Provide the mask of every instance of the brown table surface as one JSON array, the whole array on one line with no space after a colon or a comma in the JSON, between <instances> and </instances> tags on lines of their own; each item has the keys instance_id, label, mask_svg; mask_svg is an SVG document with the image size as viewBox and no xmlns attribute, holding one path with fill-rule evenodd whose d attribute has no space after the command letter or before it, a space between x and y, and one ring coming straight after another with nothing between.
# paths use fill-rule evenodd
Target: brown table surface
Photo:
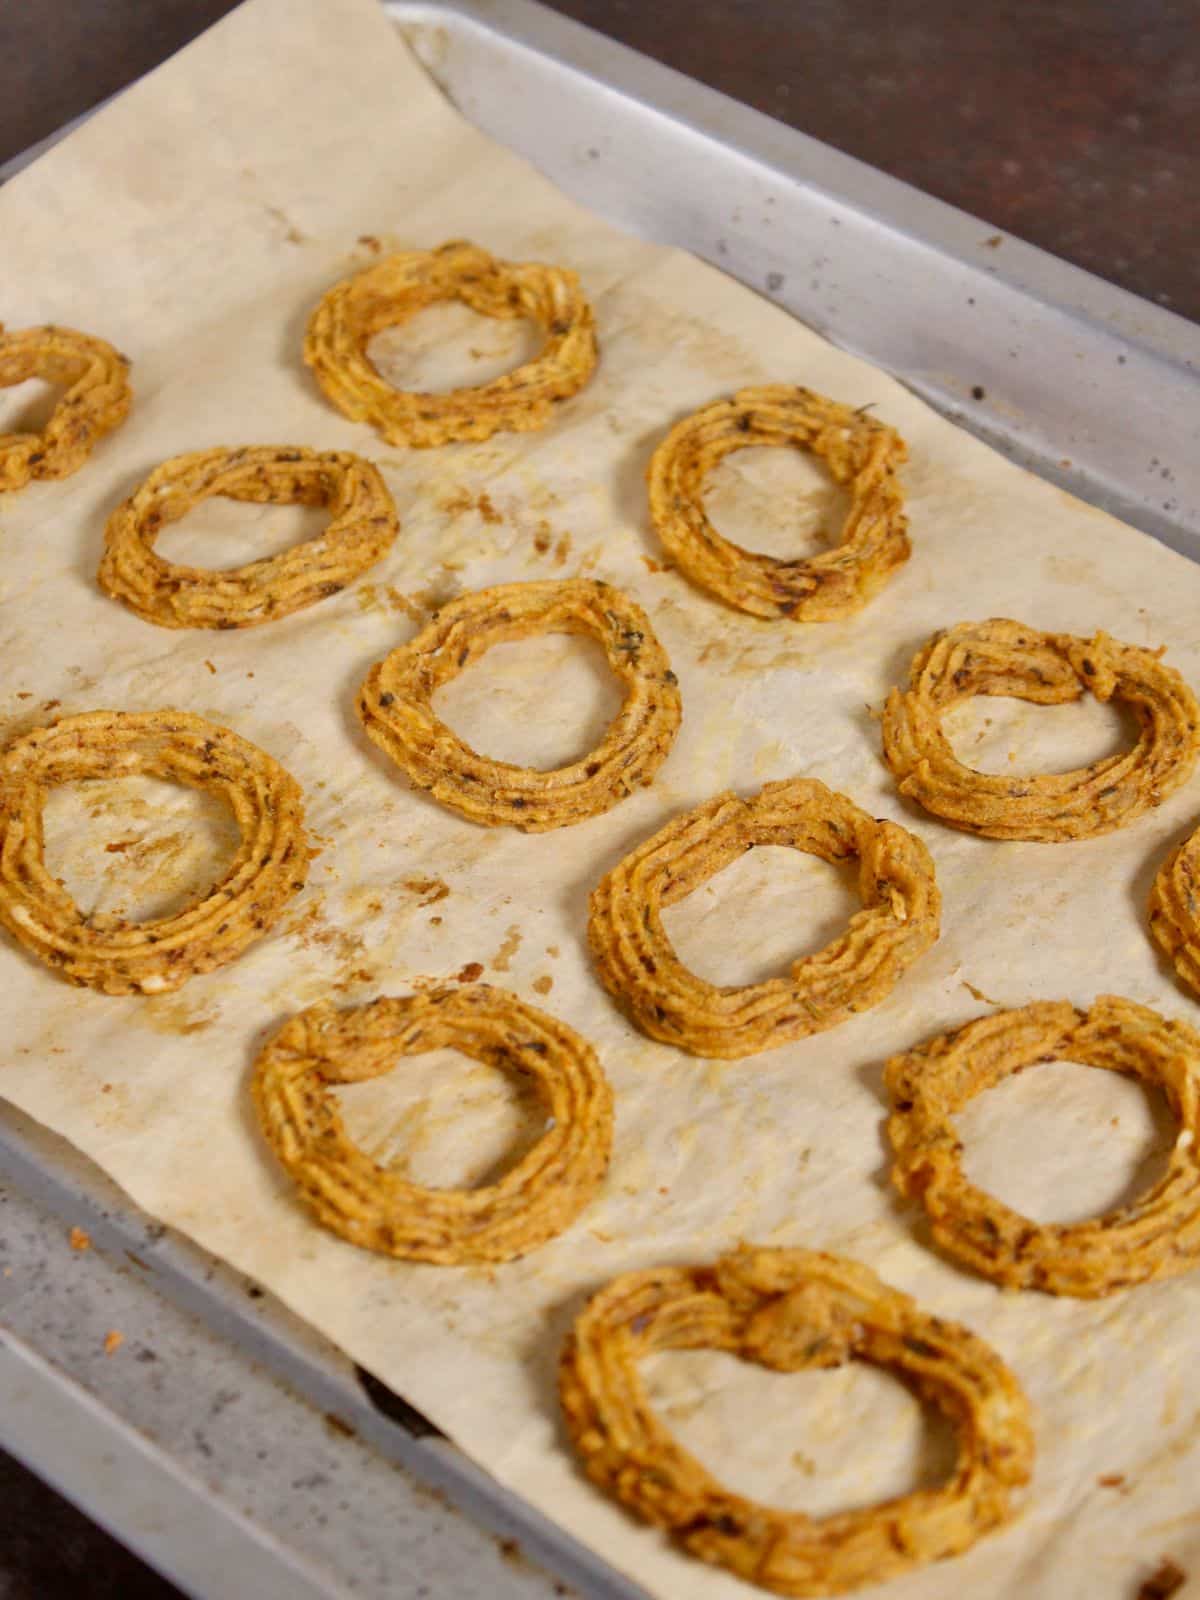
<instances>
[{"instance_id":1,"label":"brown table surface","mask_svg":"<svg viewBox=\"0 0 1200 1600\"><path fill-rule=\"evenodd\" d=\"M559 10L1011 232L1196 320L1200 320L1200 255L1195 246L1200 194L1200 0L1035 0L1009 7L964 4L962 0L610 0L550 0ZM0 160L17 152L148 69L232 7L228 0L12 0L0 5Z\"/></svg>"},{"instance_id":2,"label":"brown table surface","mask_svg":"<svg viewBox=\"0 0 1200 1600\"><path fill-rule=\"evenodd\" d=\"M1186 316L1200 321L1200 0L1033 0L1007 8L943 0L567 0L551 0L557 9L1033 243ZM225 0L0 0L0 162L143 73L232 7ZM78 1600L166 1600L175 1592L7 1458L0 1455L0 1600L47 1600L59 1594Z\"/></svg>"}]
</instances>

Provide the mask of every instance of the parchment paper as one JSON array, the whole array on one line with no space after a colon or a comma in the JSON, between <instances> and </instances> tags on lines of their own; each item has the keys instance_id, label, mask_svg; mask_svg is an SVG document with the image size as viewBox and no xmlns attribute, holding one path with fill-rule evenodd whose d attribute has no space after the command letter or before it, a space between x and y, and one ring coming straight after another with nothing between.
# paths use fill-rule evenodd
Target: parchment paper
<instances>
[{"instance_id":1,"label":"parchment paper","mask_svg":"<svg viewBox=\"0 0 1200 1600\"><path fill-rule=\"evenodd\" d=\"M972 840L904 806L882 768L872 712L933 628L990 614L1168 647L1170 662L1200 685L1200 569L1009 464L877 373L706 266L602 226L450 111L370 0L253 0L0 192L0 314L14 327L55 319L108 337L133 358L134 412L77 476L0 501L4 732L83 708L182 706L227 723L283 760L303 785L323 852L284 926L233 965L162 999L115 999L69 989L5 941L3 1095L76 1143L151 1213L247 1271L436 1421L474 1458L659 1596L733 1597L741 1585L674 1553L581 1479L558 1429L552 1375L563 1334L585 1295L621 1269L711 1258L740 1239L842 1250L986 1337L1014 1365L1037 1407L1040 1459L1024 1519L964 1557L893 1585L903 1597L1129 1595L1163 1556L1198 1565L1200 1275L1093 1304L1000 1292L941 1261L887 1190L879 1067L888 1053L1002 1004L1115 991L1197 1022L1197 1009L1158 962L1143 927L1143 895L1163 853L1197 821L1196 783L1125 832L1057 848ZM248 1110L247 1071L266 1029L331 991L349 1002L459 973L470 964L579 1028L597 1047L617 1093L616 1157L601 1198L565 1238L494 1273L396 1264L356 1250L313 1225L259 1141ZM625 850L668 817L718 790L807 772L916 831L932 849L945 899L944 936L883 1005L824 1035L736 1065L707 1064L645 1040L624 1023L590 974L583 941L587 890ZM362 737L351 707L360 676L440 598L497 580L601 574L646 606L681 678L686 720L656 784L600 819L539 837L475 828L413 793ZM741 384L782 379L876 410L908 438L913 560L858 619L803 628L736 616L667 569L646 520L642 475L649 451L675 417ZM319 292L381 246L430 246L459 235L507 256L565 262L579 270L596 309L603 354L596 380L544 432L426 453L391 449L326 405L300 362L303 325ZM392 554L345 594L284 622L242 633L170 632L142 623L94 584L105 516L153 464L181 450L244 441L356 449L381 463L404 523ZM650 1374L667 1415L705 1459L741 1488L815 1510L869 1500L938 1470L945 1446L897 1384L861 1369L781 1379L703 1354L659 1360ZM1070 1066L1039 1068L971 1110L972 1172L1036 1215L1063 1217L1112 1202L1171 1138L1136 1089ZM115 784L51 801L50 856L79 897L151 910L200 880L229 841L202 804L151 786ZM823 941L854 900L834 870L769 851L740 864L673 914L681 950L714 978L742 982ZM560 760L595 737L611 693L578 641L509 646L458 683L443 702L461 732L511 759ZM345 1093L353 1125L374 1149L408 1153L420 1179L478 1177L525 1125L520 1105L491 1095L488 1075L441 1057L405 1063L385 1083ZM1033 771L1073 765L1128 732L1096 705L1041 711L994 702L959 719L960 749L982 764ZM783 507L767 488L800 481L747 456L715 488L724 526L779 538L797 503L811 519L831 498L814 472ZM284 514L211 509L167 536L166 553L229 563L309 526ZM436 371L490 371L516 355L504 331L476 323ZM452 315L388 344L400 380L429 378L438 334L466 327Z\"/></svg>"}]
</instances>

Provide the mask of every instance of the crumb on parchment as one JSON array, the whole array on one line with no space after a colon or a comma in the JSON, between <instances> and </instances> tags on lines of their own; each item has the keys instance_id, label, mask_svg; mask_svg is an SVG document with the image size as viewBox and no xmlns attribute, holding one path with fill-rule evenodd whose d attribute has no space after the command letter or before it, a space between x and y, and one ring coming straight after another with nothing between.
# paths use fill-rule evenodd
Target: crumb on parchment
<instances>
[{"instance_id":1,"label":"crumb on parchment","mask_svg":"<svg viewBox=\"0 0 1200 1600\"><path fill-rule=\"evenodd\" d=\"M124 1336L120 1331L113 1329L106 1334L103 1347L106 1355L112 1355L120 1348L124 1341Z\"/></svg>"},{"instance_id":2,"label":"crumb on parchment","mask_svg":"<svg viewBox=\"0 0 1200 1600\"><path fill-rule=\"evenodd\" d=\"M1188 1575L1176 1562L1166 1557L1155 1570L1153 1574L1143 1582L1138 1592L1137 1600L1167 1600L1181 1589L1186 1581Z\"/></svg>"},{"instance_id":3,"label":"crumb on parchment","mask_svg":"<svg viewBox=\"0 0 1200 1600\"><path fill-rule=\"evenodd\" d=\"M88 1250L91 1245L91 1240L89 1235L82 1227L74 1226L70 1229L69 1238L70 1247L73 1251L82 1252Z\"/></svg>"}]
</instances>

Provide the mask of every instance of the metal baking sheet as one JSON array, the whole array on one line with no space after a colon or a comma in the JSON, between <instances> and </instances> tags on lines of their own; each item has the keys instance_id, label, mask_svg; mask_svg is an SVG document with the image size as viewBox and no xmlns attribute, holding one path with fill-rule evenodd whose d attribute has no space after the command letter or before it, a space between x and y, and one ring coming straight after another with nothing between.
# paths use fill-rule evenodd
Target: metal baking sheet
<instances>
[{"instance_id":1,"label":"metal baking sheet","mask_svg":"<svg viewBox=\"0 0 1200 1600\"><path fill-rule=\"evenodd\" d=\"M390 0L386 8L459 110L486 133L527 157L573 198L627 230L688 250L739 278L842 346L890 371L937 408L1031 469L1200 560L1200 328L1032 248L526 0ZM387 1595L398 1588L522 1600L565 1592L631 1600L641 1591L488 1477L412 1411L244 1279L138 1212L96 1168L17 1112L0 1106L0 1176L20 1193L24 1271L10 1282L34 1281L19 1301L0 1297L0 1440L194 1596L240 1593L251 1571L254 1593ZM169 1425L137 1364L88 1365L63 1331L97 1281L80 1273L72 1289L62 1222L85 1228L110 1264L102 1283L108 1325L172 1347ZM235 1380L264 1442L213 1466L213 1425ZM381 1456L394 1511L388 1537L371 1546L355 1509L375 1504ZM499 1546L420 1490L413 1478L431 1486L500 1538ZM252 1489L282 1471L277 1497Z\"/></svg>"}]
</instances>

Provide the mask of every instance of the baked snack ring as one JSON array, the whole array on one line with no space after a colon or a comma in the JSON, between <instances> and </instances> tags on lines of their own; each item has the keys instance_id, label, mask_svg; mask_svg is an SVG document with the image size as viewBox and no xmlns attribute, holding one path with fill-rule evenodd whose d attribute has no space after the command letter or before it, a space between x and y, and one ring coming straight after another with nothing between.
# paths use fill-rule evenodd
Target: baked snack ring
<instances>
[{"instance_id":1,"label":"baked snack ring","mask_svg":"<svg viewBox=\"0 0 1200 1600\"><path fill-rule=\"evenodd\" d=\"M527 431L543 428L551 418L555 404L575 394L589 379L598 359L593 314L573 271L539 264L504 262L465 241L453 241L433 250L393 254L333 286L320 301L309 322L303 356L329 400L350 419L371 424L390 444L429 447L459 440L485 440L498 430ZM373 336L438 302L457 300L486 317L530 320L542 329L546 340L538 356L490 382L445 393L400 391L382 377L366 352Z\"/></svg>"},{"instance_id":2,"label":"baked snack ring","mask_svg":"<svg viewBox=\"0 0 1200 1600\"><path fill-rule=\"evenodd\" d=\"M281 445L214 449L173 457L156 468L108 519L99 585L146 620L167 627L242 628L276 620L336 593L385 554L396 536L398 521L390 492L376 467L357 455ZM324 505L332 518L320 535L268 558L223 570L197 568L166 561L155 552L154 543L163 527L186 516L195 506L214 495L251 503Z\"/></svg>"},{"instance_id":3,"label":"baked snack ring","mask_svg":"<svg viewBox=\"0 0 1200 1600\"><path fill-rule=\"evenodd\" d=\"M177 989L191 977L227 964L268 930L306 879L310 853L303 823L303 798L297 783L270 755L226 728L180 710L147 712L98 711L66 718L18 737L0 755L0 922L19 943L67 980L110 994L155 994ZM214 794L228 805L241 831L241 843L228 869L205 895L171 916L138 922L83 911L47 869L43 852L42 815L47 789L59 784L132 775L160 778Z\"/></svg>"},{"instance_id":4,"label":"baked snack ring","mask_svg":"<svg viewBox=\"0 0 1200 1600\"><path fill-rule=\"evenodd\" d=\"M356 704L366 733L422 790L474 822L536 832L569 825L606 811L638 787L650 782L669 752L682 715L677 680L643 610L605 582L575 579L502 585L461 596L441 609L418 635L370 669ZM557 769L540 770L492 760L476 753L436 716L431 704L434 692L496 644L544 633L584 634L596 639L625 691L625 702L598 745L582 759Z\"/></svg>"},{"instance_id":5,"label":"baked snack ring","mask_svg":"<svg viewBox=\"0 0 1200 1600\"><path fill-rule=\"evenodd\" d=\"M910 554L902 492L895 471L908 452L898 433L869 416L798 386L776 385L744 389L681 420L656 448L648 469L650 513L657 531L672 559L695 582L736 608L757 616L814 622L842 618L860 610ZM824 461L835 483L850 490L850 507L835 547L808 559L784 560L742 548L717 533L704 510L703 493L706 478L725 456L748 446L788 446L807 450Z\"/></svg>"},{"instance_id":6,"label":"baked snack ring","mask_svg":"<svg viewBox=\"0 0 1200 1600\"><path fill-rule=\"evenodd\" d=\"M0 492L22 489L30 480L62 478L80 469L97 441L124 421L131 403L128 359L103 340L65 327L40 326L7 333L0 323L0 388L14 386L34 377L65 386L66 390L41 433L0 434Z\"/></svg>"},{"instance_id":7,"label":"baked snack ring","mask_svg":"<svg viewBox=\"0 0 1200 1600\"><path fill-rule=\"evenodd\" d=\"M1197 829L1166 858L1155 877L1149 893L1148 910L1150 932L1158 946L1173 965L1180 980L1195 994L1200 996L1200 829Z\"/></svg>"},{"instance_id":8,"label":"baked snack ring","mask_svg":"<svg viewBox=\"0 0 1200 1600\"><path fill-rule=\"evenodd\" d=\"M822 1031L882 1001L907 967L938 938L941 900L930 856L921 841L898 824L873 819L848 799L814 780L798 778L769 784L747 802L728 792L674 819L623 859L592 892L588 931L589 945L601 981L643 1033L702 1057L738 1058ZM857 857L863 908L852 917L845 933L819 952L794 961L787 975L744 987L715 986L692 973L678 960L660 915L754 845L782 845L808 852L831 862Z\"/></svg>"},{"instance_id":9,"label":"baked snack ring","mask_svg":"<svg viewBox=\"0 0 1200 1600\"><path fill-rule=\"evenodd\" d=\"M262 1131L319 1221L354 1244L396 1257L442 1264L510 1261L528 1252L567 1228L593 1197L606 1170L612 1145L612 1094L592 1048L569 1027L504 990L478 985L438 988L403 998L384 998L344 1011L322 1002L291 1018L260 1052L253 1077L254 1099ZM377 1164L349 1140L329 1085L363 1080L389 1072L400 1058L443 1047L455 1048L472 1059L531 1080L548 1115L544 1133L520 1161L494 1183L470 1190L420 1187Z\"/></svg>"},{"instance_id":10,"label":"baked snack ring","mask_svg":"<svg viewBox=\"0 0 1200 1600\"><path fill-rule=\"evenodd\" d=\"M1122 827L1169 796L1189 778L1200 750L1200 706L1179 674L1161 662L1161 652L1120 643L1101 632L1090 639L1064 634L1042 633L1007 618L960 624L934 636L913 659L907 690L892 689L882 723L884 759L904 794L951 826L989 838L1057 842L1090 837ZM956 704L975 695L1008 696L1039 704L1063 704L1091 691L1099 700L1124 702L1135 715L1141 730L1134 748L1068 772L1038 776L992 775L974 770L957 760L941 727L941 718Z\"/></svg>"},{"instance_id":11,"label":"baked snack ring","mask_svg":"<svg viewBox=\"0 0 1200 1600\"><path fill-rule=\"evenodd\" d=\"M893 1109L887 1128L895 1155L892 1180L903 1195L920 1201L929 1217L934 1240L948 1253L1002 1286L1091 1299L1138 1284L1187 1272L1200 1263L1200 1033L1124 998L1101 995L1086 1013L1065 1002L1040 1002L983 1018L888 1061L885 1075ZM953 1118L973 1096L1028 1066L1057 1057L1135 1077L1161 1089L1182 1128L1163 1177L1140 1198L1099 1217L1066 1225L1034 1223L967 1181Z\"/></svg>"},{"instance_id":12,"label":"baked snack ring","mask_svg":"<svg viewBox=\"0 0 1200 1600\"><path fill-rule=\"evenodd\" d=\"M560 1364L560 1398L566 1425L591 1479L646 1521L664 1528L693 1555L784 1596L813 1596L844 1592L958 1553L1014 1515L1013 1494L1030 1478L1035 1450L1028 1403L1015 1377L991 1348L965 1328L930 1315L857 1262L815 1251L743 1248L708 1265L625 1273L595 1295L577 1319ZM944 1412L956 1434L958 1454L955 1470L941 1488L920 1490L868 1507L818 1518L757 1503L728 1490L678 1443L652 1409L636 1365L653 1351L713 1348L783 1373L840 1365L854 1357L896 1372L925 1400Z\"/></svg>"}]
</instances>

